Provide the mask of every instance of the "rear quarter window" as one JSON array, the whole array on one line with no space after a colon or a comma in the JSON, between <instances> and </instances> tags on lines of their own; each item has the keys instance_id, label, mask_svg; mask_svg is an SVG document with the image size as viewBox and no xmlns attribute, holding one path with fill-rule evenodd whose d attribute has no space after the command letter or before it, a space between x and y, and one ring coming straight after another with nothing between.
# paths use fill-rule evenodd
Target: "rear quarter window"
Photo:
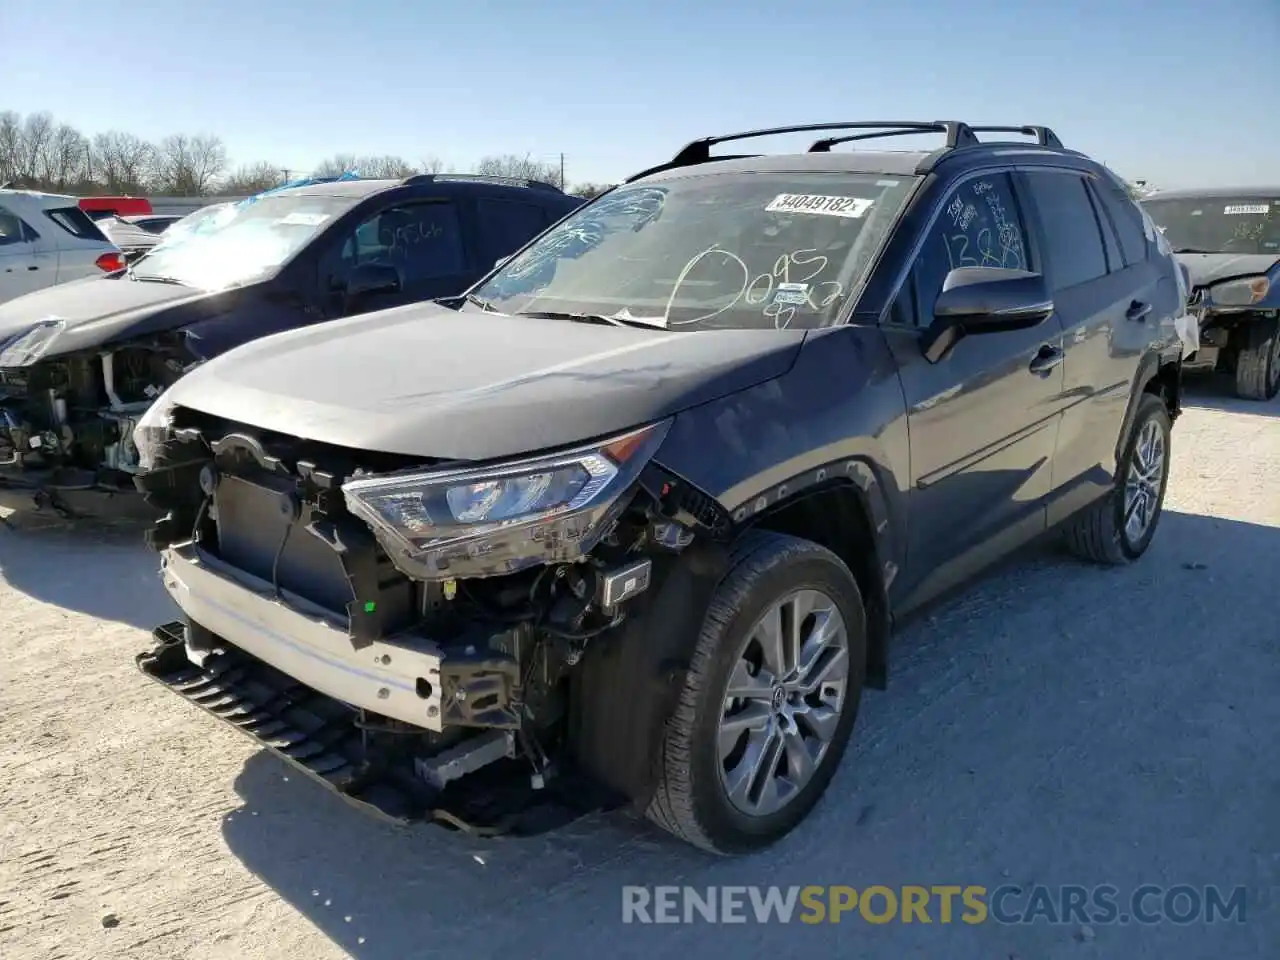
<instances>
[{"instance_id":1,"label":"rear quarter window","mask_svg":"<svg viewBox=\"0 0 1280 960\"><path fill-rule=\"evenodd\" d=\"M45 210L45 216L64 231L77 239L107 243L109 242L97 225L85 212L78 207L64 207Z\"/></svg>"}]
</instances>

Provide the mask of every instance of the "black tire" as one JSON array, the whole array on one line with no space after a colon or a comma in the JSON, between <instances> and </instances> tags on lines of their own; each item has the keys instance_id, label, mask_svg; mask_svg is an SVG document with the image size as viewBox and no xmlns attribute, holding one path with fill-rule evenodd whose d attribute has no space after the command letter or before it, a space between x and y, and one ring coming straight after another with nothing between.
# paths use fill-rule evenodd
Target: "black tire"
<instances>
[{"instance_id":1,"label":"black tire","mask_svg":"<svg viewBox=\"0 0 1280 960\"><path fill-rule=\"evenodd\" d=\"M1073 554L1090 562L1107 565L1124 565L1136 560L1144 554L1152 541L1160 519L1170 471L1172 420L1161 397L1145 393L1140 399L1128 440L1118 464L1112 491L1073 518L1064 529L1066 545ZM1153 421L1158 425L1164 440L1164 465L1153 517L1142 536L1135 543L1124 533L1124 518L1126 482L1137 444L1145 426Z\"/></svg>"},{"instance_id":2,"label":"black tire","mask_svg":"<svg viewBox=\"0 0 1280 960\"><path fill-rule=\"evenodd\" d=\"M808 540L754 529L745 533L733 549L729 569L712 596L674 714L667 724L660 761L658 786L647 811L648 818L668 832L706 851L724 855L744 853L766 847L782 838L804 819L822 796L841 760L855 722L866 672L866 617L861 593L850 570L834 553ZM715 741L726 687L744 637L770 605L796 589L817 588L834 601L847 627L849 663L844 702L834 735L812 778L786 806L767 817L748 817L730 804L722 785Z\"/></svg>"},{"instance_id":3,"label":"black tire","mask_svg":"<svg viewBox=\"0 0 1280 960\"><path fill-rule=\"evenodd\" d=\"M1238 396L1245 399L1264 401L1275 399L1280 393L1280 319L1272 318L1263 319L1259 318L1247 324L1239 333L1244 341L1236 358L1235 373L1235 388Z\"/></svg>"}]
</instances>

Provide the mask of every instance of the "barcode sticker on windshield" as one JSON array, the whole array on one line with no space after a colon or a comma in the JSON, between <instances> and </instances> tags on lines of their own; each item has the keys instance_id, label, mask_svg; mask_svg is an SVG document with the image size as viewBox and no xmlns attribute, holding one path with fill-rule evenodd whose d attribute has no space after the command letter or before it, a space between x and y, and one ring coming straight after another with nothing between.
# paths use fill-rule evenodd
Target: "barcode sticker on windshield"
<instances>
[{"instance_id":1,"label":"barcode sticker on windshield","mask_svg":"<svg viewBox=\"0 0 1280 960\"><path fill-rule=\"evenodd\" d=\"M869 199L843 196L781 194L774 198L765 209L769 212L805 213L850 218L860 218L873 206L874 201Z\"/></svg>"},{"instance_id":2,"label":"barcode sticker on windshield","mask_svg":"<svg viewBox=\"0 0 1280 960\"><path fill-rule=\"evenodd\" d=\"M1224 210L1224 215L1244 215L1267 214L1270 210L1270 204L1249 204L1227 205Z\"/></svg>"},{"instance_id":3,"label":"barcode sticker on windshield","mask_svg":"<svg viewBox=\"0 0 1280 960\"><path fill-rule=\"evenodd\" d=\"M291 213L285 216L278 221L280 225L318 226L328 219L328 215L323 213L299 211Z\"/></svg>"}]
</instances>

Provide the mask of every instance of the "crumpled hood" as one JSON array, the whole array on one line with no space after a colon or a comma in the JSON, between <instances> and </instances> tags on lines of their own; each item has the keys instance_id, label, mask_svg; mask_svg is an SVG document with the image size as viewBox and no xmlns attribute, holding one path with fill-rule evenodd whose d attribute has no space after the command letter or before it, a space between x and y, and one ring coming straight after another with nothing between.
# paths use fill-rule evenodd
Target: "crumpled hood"
<instances>
[{"instance_id":1,"label":"crumpled hood","mask_svg":"<svg viewBox=\"0 0 1280 960\"><path fill-rule=\"evenodd\" d=\"M717 330L690 333L510 316L469 310L455 311L433 304L416 304L277 334L245 344L192 371L166 392L166 400L206 413L288 435L359 449L430 458L489 460L568 445L657 420L782 375L790 368L804 339L805 331Z\"/></svg>"},{"instance_id":2,"label":"crumpled hood","mask_svg":"<svg viewBox=\"0 0 1280 960\"><path fill-rule=\"evenodd\" d=\"M1280 255L1270 254L1188 254L1177 254L1177 259L1187 267L1192 287L1200 287L1235 278L1265 274L1280 261Z\"/></svg>"},{"instance_id":3,"label":"crumpled hood","mask_svg":"<svg viewBox=\"0 0 1280 960\"><path fill-rule=\"evenodd\" d=\"M63 328L42 355L42 359L102 345L120 336L142 331L142 324L171 307L212 296L207 292L180 285L130 280L127 276L115 277L87 277L49 287L0 304L0 344L25 332L40 321L57 318L65 322Z\"/></svg>"}]
</instances>

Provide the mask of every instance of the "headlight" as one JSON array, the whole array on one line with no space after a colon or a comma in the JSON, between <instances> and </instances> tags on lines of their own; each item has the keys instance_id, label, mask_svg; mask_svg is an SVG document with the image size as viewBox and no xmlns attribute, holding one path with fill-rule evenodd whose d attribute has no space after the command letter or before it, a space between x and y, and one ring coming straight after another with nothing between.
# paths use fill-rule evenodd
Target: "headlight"
<instances>
[{"instance_id":1,"label":"headlight","mask_svg":"<svg viewBox=\"0 0 1280 960\"><path fill-rule=\"evenodd\" d=\"M0 368L24 367L37 362L48 350L54 341L66 326L66 321L56 317L49 317L38 322L24 333L5 342L0 349Z\"/></svg>"},{"instance_id":2,"label":"headlight","mask_svg":"<svg viewBox=\"0 0 1280 960\"><path fill-rule=\"evenodd\" d=\"M154 469L158 454L171 434L173 416L176 406L168 398L168 393L164 393L151 405L135 425L132 437L138 456L138 468L142 473Z\"/></svg>"},{"instance_id":3,"label":"headlight","mask_svg":"<svg viewBox=\"0 0 1280 960\"><path fill-rule=\"evenodd\" d=\"M1213 304L1221 306L1249 306L1264 300L1270 289L1270 281L1265 275L1234 280L1213 286L1209 292Z\"/></svg>"},{"instance_id":4,"label":"headlight","mask_svg":"<svg viewBox=\"0 0 1280 960\"><path fill-rule=\"evenodd\" d=\"M468 576L497 575L537 563L568 561L592 549L622 505L620 500L666 436L671 421L664 421L606 440L564 452L482 468L379 476L351 480L342 486L348 510L368 523L399 564L413 568L404 571L420 579L442 579L458 575L455 568L466 562Z\"/></svg>"}]
</instances>

